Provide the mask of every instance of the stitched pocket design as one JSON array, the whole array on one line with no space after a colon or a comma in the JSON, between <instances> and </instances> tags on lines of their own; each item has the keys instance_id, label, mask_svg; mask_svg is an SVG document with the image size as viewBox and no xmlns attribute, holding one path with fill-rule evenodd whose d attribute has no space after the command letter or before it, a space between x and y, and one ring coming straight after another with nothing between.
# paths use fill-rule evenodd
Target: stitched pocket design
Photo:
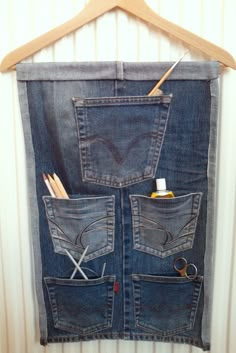
<instances>
[{"instance_id":1,"label":"stitched pocket design","mask_svg":"<svg viewBox=\"0 0 236 353\"><path fill-rule=\"evenodd\" d=\"M200 296L203 278L198 276L196 280L192 281L182 277L168 277L144 275L138 275L132 274L135 311L135 322L136 326L150 332L152 331L161 336L168 336L178 334L178 333L193 329L199 300Z\"/></svg>"},{"instance_id":2,"label":"stitched pocket design","mask_svg":"<svg viewBox=\"0 0 236 353\"><path fill-rule=\"evenodd\" d=\"M143 180L153 178L155 174L166 129L171 96L165 96L153 97L141 96L139 97L129 97L79 98L74 98L75 111L78 133L78 143L80 152L83 180L88 182L100 184L112 187L122 187L139 182Z\"/></svg>"},{"instance_id":3,"label":"stitched pocket design","mask_svg":"<svg viewBox=\"0 0 236 353\"><path fill-rule=\"evenodd\" d=\"M133 235L134 249L148 253L155 256L164 257L169 256L177 252L192 248L197 224L202 195L200 192L186 195L169 199L150 198L145 196L134 195L130 195L132 213L133 229Z\"/></svg>"},{"instance_id":4,"label":"stitched pocket design","mask_svg":"<svg viewBox=\"0 0 236 353\"><path fill-rule=\"evenodd\" d=\"M48 196L44 196L43 198L45 205L49 228L53 243L55 252L65 255L65 249L69 251L74 258L80 258L81 255L86 247L89 246L84 261L88 261L113 251L114 247L115 215L115 200L114 196L100 197L91 197L71 199L59 199Z\"/></svg>"},{"instance_id":5,"label":"stitched pocket design","mask_svg":"<svg viewBox=\"0 0 236 353\"><path fill-rule=\"evenodd\" d=\"M57 328L71 332L83 335L94 333L112 327L114 292L113 287L114 289L115 276L108 276L97 279L89 280L72 280L48 277L44 278L47 288L53 316L54 326Z\"/></svg>"}]
</instances>

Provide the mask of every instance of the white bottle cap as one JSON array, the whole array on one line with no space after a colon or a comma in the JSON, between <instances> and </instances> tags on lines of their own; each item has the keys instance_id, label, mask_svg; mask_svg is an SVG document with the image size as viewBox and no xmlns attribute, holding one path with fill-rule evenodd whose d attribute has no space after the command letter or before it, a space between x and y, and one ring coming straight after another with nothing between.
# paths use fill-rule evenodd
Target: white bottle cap
<instances>
[{"instance_id":1,"label":"white bottle cap","mask_svg":"<svg viewBox=\"0 0 236 353\"><path fill-rule=\"evenodd\" d=\"M161 191L166 190L166 182L165 178L159 178L161 179L156 179L156 189L157 191Z\"/></svg>"}]
</instances>

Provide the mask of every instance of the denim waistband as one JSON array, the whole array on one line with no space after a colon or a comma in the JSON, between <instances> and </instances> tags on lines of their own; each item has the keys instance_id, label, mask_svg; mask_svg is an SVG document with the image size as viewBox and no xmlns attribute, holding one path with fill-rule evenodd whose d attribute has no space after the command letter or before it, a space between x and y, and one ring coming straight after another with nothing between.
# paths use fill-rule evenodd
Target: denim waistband
<instances>
[{"instance_id":1,"label":"denim waistband","mask_svg":"<svg viewBox=\"0 0 236 353\"><path fill-rule=\"evenodd\" d=\"M174 62L132 63L134 62L95 62L65 63L51 63L17 64L17 77L18 81L48 80L66 81L64 80L100 80L104 79L109 80L157 80L161 78L163 74ZM218 78L219 72L219 63L214 61L210 61L206 62L183 62L178 64L178 65L172 73L169 79L178 80L191 80L195 79L202 80Z\"/></svg>"}]
</instances>

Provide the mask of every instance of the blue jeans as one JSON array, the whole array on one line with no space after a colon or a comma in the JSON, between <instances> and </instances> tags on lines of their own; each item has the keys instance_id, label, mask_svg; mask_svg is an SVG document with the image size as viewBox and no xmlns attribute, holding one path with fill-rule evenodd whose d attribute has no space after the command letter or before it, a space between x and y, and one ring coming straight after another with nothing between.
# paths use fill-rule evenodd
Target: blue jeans
<instances>
[{"instance_id":1,"label":"blue jeans","mask_svg":"<svg viewBox=\"0 0 236 353\"><path fill-rule=\"evenodd\" d=\"M17 77L26 148L32 238L35 262L35 272L40 318L41 344L98 339L148 340L187 343L209 350L210 344L210 329L212 277L211 269L214 240L215 159L216 151L218 86L218 64L214 62L194 63L180 63L162 87L164 95L156 97L147 97L148 93L170 65L170 63L138 63L100 62L96 63L59 63L21 64L17 66ZM42 172L59 175L69 195L69 199L54 198L50 196L42 178ZM194 280L179 275L172 265L178 256L183 256L197 267L198 275ZM176 194L174 199L154 199L149 196L155 189L155 178L166 178L168 187ZM83 255L81 271L75 266Z\"/></svg>"}]
</instances>

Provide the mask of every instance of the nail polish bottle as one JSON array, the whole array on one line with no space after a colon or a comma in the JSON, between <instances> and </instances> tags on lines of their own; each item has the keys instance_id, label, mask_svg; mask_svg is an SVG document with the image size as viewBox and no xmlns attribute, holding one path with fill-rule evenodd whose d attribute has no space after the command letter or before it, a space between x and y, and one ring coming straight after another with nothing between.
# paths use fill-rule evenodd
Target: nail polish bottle
<instances>
[{"instance_id":1,"label":"nail polish bottle","mask_svg":"<svg viewBox=\"0 0 236 353\"><path fill-rule=\"evenodd\" d=\"M159 178L161 179L156 179L156 191L151 193L151 198L173 198L175 197L173 192L169 190L166 189L166 182L165 178Z\"/></svg>"}]
</instances>

